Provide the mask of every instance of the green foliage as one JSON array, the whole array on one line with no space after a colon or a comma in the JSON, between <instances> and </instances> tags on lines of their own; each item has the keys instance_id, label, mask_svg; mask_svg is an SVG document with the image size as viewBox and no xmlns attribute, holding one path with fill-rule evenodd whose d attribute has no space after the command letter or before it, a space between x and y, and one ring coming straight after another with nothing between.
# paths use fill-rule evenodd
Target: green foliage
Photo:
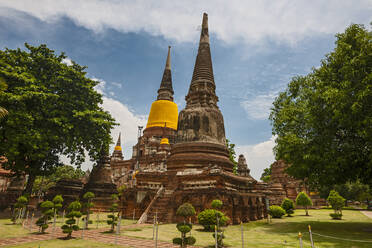
<instances>
[{"instance_id":1,"label":"green foliage","mask_svg":"<svg viewBox=\"0 0 372 248\"><path fill-rule=\"evenodd\" d=\"M372 185L372 158L371 154L372 146L372 109L371 105L372 99L372 62L371 58L372 50L372 34L362 25L352 24L342 33L336 35L336 45L333 51L326 55L319 68L313 68L312 72L307 75L293 78L285 91L280 93L274 102L270 117L273 128L273 134L277 136L275 150L276 158L285 160L290 166L286 171L297 179L306 179L308 184L312 187L317 188L321 186L340 184L360 179L362 183Z\"/></svg>"},{"instance_id":2,"label":"green foliage","mask_svg":"<svg viewBox=\"0 0 372 248\"><path fill-rule=\"evenodd\" d=\"M345 199L341 196L339 195L337 191L331 190L331 191L327 199L328 202L334 210L335 212L335 214L341 214L339 217L340 219L342 215L342 207L344 207L345 203ZM331 217L333 218L332 214Z\"/></svg>"},{"instance_id":3,"label":"green foliage","mask_svg":"<svg viewBox=\"0 0 372 248\"><path fill-rule=\"evenodd\" d=\"M0 91L3 92L7 89L7 85L5 81L1 76L0 79ZM4 108L0 106L0 119L4 118L8 113L8 111Z\"/></svg>"},{"instance_id":4,"label":"green foliage","mask_svg":"<svg viewBox=\"0 0 372 248\"><path fill-rule=\"evenodd\" d=\"M178 223L177 226L176 225L178 231L181 232L181 237L179 238L174 238L172 243L180 245L180 247L187 247L187 245L193 245L196 241L196 239L194 237L190 236L186 237L186 234L190 232L192 228L192 225L193 224L184 222L185 223Z\"/></svg>"},{"instance_id":5,"label":"green foliage","mask_svg":"<svg viewBox=\"0 0 372 248\"><path fill-rule=\"evenodd\" d=\"M57 195L53 198L54 210L57 212L60 208L61 210L62 206L63 200L62 195Z\"/></svg>"},{"instance_id":6,"label":"green foliage","mask_svg":"<svg viewBox=\"0 0 372 248\"><path fill-rule=\"evenodd\" d=\"M212 201L211 206L213 209L221 209L223 204L221 200L217 199L216 199Z\"/></svg>"},{"instance_id":7,"label":"green foliage","mask_svg":"<svg viewBox=\"0 0 372 248\"><path fill-rule=\"evenodd\" d=\"M18 196L16 203L14 204L14 208L11 220L12 220L13 224L16 224L17 219L22 217L23 211L25 207L26 207L28 202L28 198L24 195L19 197Z\"/></svg>"},{"instance_id":8,"label":"green foliage","mask_svg":"<svg viewBox=\"0 0 372 248\"><path fill-rule=\"evenodd\" d=\"M174 238L172 243L180 245L180 247L187 247L187 245L191 245L195 243L196 239L192 236L186 237L186 233L190 232L192 228L192 224L190 223L186 223L187 216L188 217L190 217L195 215L196 213L195 208L189 203L183 203L177 210L176 215L184 217L185 221L182 223L178 223L176 227L179 232L181 232L181 238Z\"/></svg>"},{"instance_id":9,"label":"green foliage","mask_svg":"<svg viewBox=\"0 0 372 248\"><path fill-rule=\"evenodd\" d=\"M50 175L42 176L37 176L34 183L32 191L35 195L41 193L42 195L46 194L49 189L54 186L55 186L58 181L62 179L78 179L82 178L85 174L85 172L79 168L75 168L72 166L68 165L64 165L56 168Z\"/></svg>"},{"instance_id":10,"label":"green foliage","mask_svg":"<svg viewBox=\"0 0 372 248\"><path fill-rule=\"evenodd\" d=\"M67 235L67 239L71 238L73 236L71 235L73 231L78 231L80 226L76 225L76 218L80 218L82 215L80 211L81 207L81 203L79 201L75 201L71 203L70 204L68 207L69 212L66 215L67 219L68 218L65 222L66 224L61 227L63 231L63 233L66 233Z\"/></svg>"},{"instance_id":11,"label":"green foliage","mask_svg":"<svg viewBox=\"0 0 372 248\"><path fill-rule=\"evenodd\" d=\"M30 193L36 176L41 175L48 175L54 171L56 167L61 166L60 154L66 155L71 159L71 163L79 165L85 160L85 150L94 161L98 159L102 148L107 148L111 141L110 130L115 124L111 115L102 108L102 96L94 88L99 82L86 77L85 67L74 63L70 67L61 61L66 58L65 54L56 55L53 50L48 49L46 45L42 45L35 47L25 43L26 50L16 49L17 50L6 49L0 52L0 76L9 85L5 91L0 91L0 105L9 111L7 117L0 122L1 135L0 150L5 151L4 155L9 161L2 165L19 175L28 173L29 177L25 192Z\"/></svg>"},{"instance_id":12,"label":"green foliage","mask_svg":"<svg viewBox=\"0 0 372 248\"><path fill-rule=\"evenodd\" d=\"M308 207L313 205L313 204L309 196L304 192L301 192L297 195L296 200L296 205L301 206L303 206L304 207L306 212L306 216L308 216Z\"/></svg>"},{"instance_id":13,"label":"green foliage","mask_svg":"<svg viewBox=\"0 0 372 248\"><path fill-rule=\"evenodd\" d=\"M290 199L286 198L282 201L281 208L284 209L287 215L288 216L292 216L290 215L294 213L294 202Z\"/></svg>"},{"instance_id":14,"label":"green foliage","mask_svg":"<svg viewBox=\"0 0 372 248\"><path fill-rule=\"evenodd\" d=\"M344 184L330 185L328 185L321 187L320 192L320 196L325 199L327 198L331 190L335 190L336 191L343 197L347 200L354 201L364 201L370 199L372 199L372 191L369 185L363 184L358 180L355 182L348 182Z\"/></svg>"},{"instance_id":15,"label":"green foliage","mask_svg":"<svg viewBox=\"0 0 372 248\"><path fill-rule=\"evenodd\" d=\"M88 229L88 227L90 223L90 216L91 212L90 209L95 205L92 202L92 201L95 197L94 193L90 192L86 192L83 196L83 200L84 198L86 201L84 204L86 216L85 219L85 229Z\"/></svg>"},{"instance_id":16,"label":"green foliage","mask_svg":"<svg viewBox=\"0 0 372 248\"><path fill-rule=\"evenodd\" d=\"M268 213L274 218L280 218L287 213L286 212L282 207L275 205L273 205L269 207L269 209Z\"/></svg>"},{"instance_id":17,"label":"green foliage","mask_svg":"<svg viewBox=\"0 0 372 248\"><path fill-rule=\"evenodd\" d=\"M267 182L265 183L269 182L271 175L272 169L271 164L269 168L265 168L264 171L261 176L260 179L261 180L264 182Z\"/></svg>"},{"instance_id":18,"label":"green foliage","mask_svg":"<svg viewBox=\"0 0 372 248\"><path fill-rule=\"evenodd\" d=\"M222 226L226 226L228 222L229 218L226 216L220 211L213 209L205 209L205 210L199 213L198 216L198 223L203 226L206 231L214 231L214 226L217 225L217 215L219 219L219 224Z\"/></svg>"},{"instance_id":19,"label":"green foliage","mask_svg":"<svg viewBox=\"0 0 372 248\"><path fill-rule=\"evenodd\" d=\"M118 199L118 195L117 194L113 194L111 195L113 202L113 203L109 210L111 211L111 214L108 215L107 225L108 223L111 227L110 231L113 232L114 232L115 228L115 226L117 226L118 217L119 213L117 212L118 208L118 202L117 204Z\"/></svg>"},{"instance_id":20,"label":"green foliage","mask_svg":"<svg viewBox=\"0 0 372 248\"><path fill-rule=\"evenodd\" d=\"M342 213L330 213L330 216L333 218L331 219L340 220L342 219Z\"/></svg>"},{"instance_id":21,"label":"green foliage","mask_svg":"<svg viewBox=\"0 0 372 248\"><path fill-rule=\"evenodd\" d=\"M53 216L54 214L53 207L54 209L54 203L50 201L45 201L41 203L40 206L42 210L42 216L36 221L36 225L39 226L39 232L41 233L45 233L45 230L49 227L48 222Z\"/></svg>"},{"instance_id":22,"label":"green foliage","mask_svg":"<svg viewBox=\"0 0 372 248\"><path fill-rule=\"evenodd\" d=\"M234 164L233 170L234 174L237 174L237 163L236 159L235 144L230 143L230 142L227 138L226 141L226 145L229 152L229 157L230 161Z\"/></svg>"},{"instance_id":23,"label":"green foliage","mask_svg":"<svg viewBox=\"0 0 372 248\"><path fill-rule=\"evenodd\" d=\"M188 203L184 203L177 209L176 214L177 216L181 216L185 218L193 216L196 214L195 208L191 205L193 204Z\"/></svg>"}]
</instances>

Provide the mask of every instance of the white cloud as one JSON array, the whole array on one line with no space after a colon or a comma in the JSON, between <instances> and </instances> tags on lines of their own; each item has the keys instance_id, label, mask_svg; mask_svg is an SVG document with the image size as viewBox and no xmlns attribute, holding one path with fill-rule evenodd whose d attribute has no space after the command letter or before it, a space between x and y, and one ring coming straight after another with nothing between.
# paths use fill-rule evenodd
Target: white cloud
<instances>
[{"instance_id":1,"label":"white cloud","mask_svg":"<svg viewBox=\"0 0 372 248\"><path fill-rule=\"evenodd\" d=\"M270 109L274 100L276 96L276 94L269 94L265 95L259 95L255 97L252 99L243 101L240 103L248 115L249 118L257 120L264 120L268 119L270 113Z\"/></svg>"},{"instance_id":2,"label":"white cloud","mask_svg":"<svg viewBox=\"0 0 372 248\"><path fill-rule=\"evenodd\" d=\"M205 1L194 0L186 1L160 0L155 1L131 0L122 1L112 0L66 0L62 1L46 0L31 1L27 0L2 0L0 6L25 12L46 22L54 22L63 17L67 17L73 20L76 24L97 32L103 32L107 27L123 32L137 32L144 31L154 35L161 35L168 39L181 42L196 41L199 34L197 28L201 21L201 15L205 10L209 15L210 31L220 39L228 43L240 41L247 43L261 44L267 38L282 42L294 43L311 35L328 34L333 34L341 31L352 22L369 24L372 7L372 0L351 1L333 0L326 1L320 0L300 0L296 1L280 0L274 1L270 0L254 1L233 0L227 1L223 0ZM6 13L8 17L12 13ZM14 19L18 15L14 14Z\"/></svg>"},{"instance_id":3,"label":"white cloud","mask_svg":"<svg viewBox=\"0 0 372 248\"><path fill-rule=\"evenodd\" d=\"M72 60L68 58L64 58L62 61L62 63L66 64L68 66L72 66L73 65Z\"/></svg>"},{"instance_id":4,"label":"white cloud","mask_svg":"<svg viewBox=\"0 0 372 248\"><path fill-rule=\"evenodd\" d=\"M237 145L236 150L237 155L243 154L247 161L248 166L251 171L251 175L258 181L264 169L267 168L275 161L275 157L273 153L273 148L275 145L275 138L273 135L270 140L266 141L253 145Z\"/></svg>"},{"instance_id":5,"label":"white cloud","mask_svg":"<svg viewBox=\"0 0 372 248\"><path fill-rule=\"evenodd\" d=\"M103 80L95 78L91 79L100 82L95 88L99 93L103 94L103 102L102 107L111 114L116 121L119 125L114 127L111 131L111 136L114 142L111 146L110 152L112 152L115 145L120 131L121 133L121 143L123 151L124 159L130 159L132 155L132 146L137 143L137 130L138 126L146 126L147 116L137 115L127 106L120 102L108 96L105 91L105 86L108 84ZM88 155L86 155L85 161L81 166L83 170L91 169L94 163L90 161ZM70 161L66 156L61 156L61 160L65 163L69 165Z\"/></svg>"}]
</instances>

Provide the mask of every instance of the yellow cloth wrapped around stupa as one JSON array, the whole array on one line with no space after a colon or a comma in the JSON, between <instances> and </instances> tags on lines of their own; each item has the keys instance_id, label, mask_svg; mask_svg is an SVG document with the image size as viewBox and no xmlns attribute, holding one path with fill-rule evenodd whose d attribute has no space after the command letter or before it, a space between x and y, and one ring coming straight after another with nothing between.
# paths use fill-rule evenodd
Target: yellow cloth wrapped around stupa
<instances>
[{"instance_id":1,"label":"yellow cloth wrapped around stupa","mask_svg":"<svg viewBox=\"0 0 372 248\"><path fill-rule=\"evenodd\" d=\"M177 104L171 101L167 100L158 100L154 102L153 101L151 108L146 128L153 127L165 127L165 126L172 129L177 130L178 118L178 109Z\"/></svg>"}]
</instances>

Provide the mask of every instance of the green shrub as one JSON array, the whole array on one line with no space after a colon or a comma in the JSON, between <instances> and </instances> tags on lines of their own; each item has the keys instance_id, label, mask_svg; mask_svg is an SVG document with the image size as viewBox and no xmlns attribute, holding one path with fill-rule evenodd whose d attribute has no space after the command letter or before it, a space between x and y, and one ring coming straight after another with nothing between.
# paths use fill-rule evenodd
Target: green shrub
<instances>
[{"instance_id":1,"label":"green shrub","mask_svg":"<svg viewBox=\"0 0 372 248\"><path fill-rule=\"evenodd\" d=\"M14 209L13 214L11 219L14 225L15 224L16 224L17 219L19 219L23 217L24 210L27 205L28 201L28 198L25 196L22 196L18 197L16 202L14 206Z\"/></svg>"},{"instance_id":2,"label":"green shrub","mask_svg":"<svg viewBox=\"0 0 372 248\"><path fill-rule=\"evenodd\" d=\"M54 206L53 202L49 201L45 201L41 203L40 206L42 210L42 216L36 221L36 225L39 226L39 231L40 233L44 233L47 228L49 227L48 222L52 217L54 215L54 211L53 210Z\"/></svg>"},{"instance_id":3,"label":"green shrub","mask_svg":"<svg viewBox=\"0 0 372 248\"><path fill-rule=\"evenodd\" d=\"M287 214L287 216L292 216L290 215L294 213L294 202L291 200L287 198L285 198L282 203L281 206L285 211Z\"/></svg>"},{"instance_id":4,"label":"green shrub","mask_svg":"<svg viewBox=\"0 0 372 248\"><path fill-rule=\"evenodd\" d=\"M176 227L181 234L181 238L174 238L173 241L174 244L180 245L180 247L187 247L187 245L193 245L196 241L196 240L193 236L186 237L186 233L190 232L192 228L192 224L190 223L186 223L186 218L189 217L194 216L196 213L194 207L189 203L184 203L177 209L176 214L177 216L181 216L185 219L183 223L178 223Z\"/></svg>"},{"instance_id":5,"label":"green shrub","mask_svg":"<svg viewBox=\"0 0 372 248\"><path fill-rule=\"evenodd\" d=\"M118 195L116 194L112 194L112 197L113 203L110 209L109 209L111 212L112 213L108 215L109 220L107 220L107 222L111 227L110 231L113 232L114 232L115 226L117 226L118 216L118 202L117 204L118 199Z\"/></svg>"},{"instance_id":6,"label":"green shrub","mask_svg":"<svg viewBox=\"0 0 372 248\"><path fill-rule=\"evenodd\" d=\"M285 211L282 207L275 205L273 205L269 207L269 209L268 213L274 218L280 218L284 215L285 215L286 212Z\"/></svg>"},{"instance_id":7,"label":"green shrub","mask_svg":"<svg viewBox=\"0 0 372 248\"><path fill-rule=\"evenodd\" d=\"M194 216L196 213L195 208L191 205L193 204L188 203L184 203L177 209L176 214L177 216L181 216L185 218L185 221L187 217L189 217Z\"/></svg>"},{"instance_id":8,"label":"green shrub","mask_svg":"<svg viewBox=\"0 0 372 248\"><path fill-rule=\"evenodd\" d=\"M85 229L88 229L88 225L91 223L90 218L91 211L90 209L95 205L92 202L92 201L95 197L94 193L90 192L86 192L83 196L83 198L86 202L84 203L85 213L86 214L85 221Z\"/></svg>"},{"instance_id":9,"label":"green shrub","mask_svg":"<svg viewBox=\"0 0 372 248\"><path fill-rule=\"evenodd\" d=\"M81 207L81 205L79 201L73 201L68 207L68 211L69 211L66 216L68 219L64 222L67 224L65 224L61 227L64 233L68 234L66 238L69 239L73 236L71 235L73 231L78 231L80 226L76 225L76 219L74 218L80 218L82 215L80 211Z\"/></svg>"},{"instance_id":10,"label":"green shrub","mask_svg":"<svg viewBox=\"0 0 372 248\"><path fill-rule=\"evenodd\" d=\"M341 220L342 218L342 214L340 213L332 213L329 215L333 218L331 219Z\"/></svg>"},{"instance_id":11,"label":"green shrub","mask_svg":"<svg viewBox=\"0 0 372 248\"><path fill-rule=\"evenodd\" d=\"M227 216L226 216L220 211L213 209L206 209L198 214L198 222L203 226L206 231L214 231L214 226L217 225L217 215L219 219L219 225L224 226L226 226L229 219Z\"/></svg>"},{"instance_id":12,"label":"green shrub","mask_svg":"<svg viewBox=\"0 0 372 248\"><path fill-rule=\"evenodd\" d=\"M211 204L212 208L217 210L222 208L222 206L223 204L221 200L216 199L214 200L213 200Z\"/></svg>"},{"instance_id":13,"label":"green shrub","mask_svg":"<svg viewBox=\"0 0 372 248\"><path fill-rule=\"evenodd\" d=\"M309 196L304 192L301 192L297 195L296 200L296 205L303 206L305 208L306 216L309 216L308 211L308 207L313 205L311 200Z\"/></svg>"},{"instance_id":14,"label":"green shrub","mask_svg":"<svg viewBox=\"0 0 372 248\"><path fill-rule=\"evenodd\" d=\"M338 192L334 190L331 190L327 199L328 202L334 210L334 216L340 219L342 218L342 208L345 204L345 199L341 196L340 196ZM332 219L337 219L335 218L331 215Z\"/></svg>"}]
</instances>

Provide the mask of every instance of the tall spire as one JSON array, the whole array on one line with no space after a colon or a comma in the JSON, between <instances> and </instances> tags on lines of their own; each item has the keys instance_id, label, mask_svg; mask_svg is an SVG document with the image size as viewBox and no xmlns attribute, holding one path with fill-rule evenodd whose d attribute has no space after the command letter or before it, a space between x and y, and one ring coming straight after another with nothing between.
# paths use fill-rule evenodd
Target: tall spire
<instances>
[{"instance_id":1,"label":"tall spire","mask_svg":"<svg viewBox=\"0 0 372 248\"><path fill-rule=\"evenodd\" d=\"M166 61L166 63L162 79L160 87L158 91L158 95L157 100L166 100L173 101L173 95L174 93L172 85L171 65L170 50L170 48L172 47L168 46L168 53Z\"/></svg>"},{"instance_id":2,"label":"tall spire","mask_svg":"<svg viewBox=\"0 0 372 248\"><path fill-rule=\"evenodd\" d=\"M121 149L121 132L119 132L119 136L116 144L116 147L120 147L120 151Z\"/></svg>"},{"instance_id":3,"label":"tall spire","mask_svg":"<svg viewBox=\"0 0 372 248\"><path fill-rule=\"evenodd\" d=\"M208 81L214 84L214 80L212 62L211 56L209 39L208 22L208 15L204 12L203 17L202 26L199 45L198 52L195 64L192 80L192 82L198 81L199 80Z\"/></svg>"},{"instance_id":4,"label":"tall spire","mask_svg":"<svg viewBox=\"0 0 372 248\"><path fill-rule=\"evenodd\" d=\"M188 94L186 97L186 101L187 103L186 108L193 106L202 107L206 107L217 108L218 97L216 96L215 91L216 86L215 85L213 71L209 37L208 24L208 16L205 12L203 15L202 26L199 45L198 52L196 59L192 78Z\"/></svg>"},{"instance_id":5,"label":"tall spire","mask_svg":"<svg viewBox=\"0 0 372 248\"><path fill-rule=\"evenodd\" d=\"M114 149L114 151L112 155L112 158L110 158L114 161L119 160L123 160L123 157L121 143L121 133L120 131L119 135L116 145Z\"/></svg>"}]
</instances>

